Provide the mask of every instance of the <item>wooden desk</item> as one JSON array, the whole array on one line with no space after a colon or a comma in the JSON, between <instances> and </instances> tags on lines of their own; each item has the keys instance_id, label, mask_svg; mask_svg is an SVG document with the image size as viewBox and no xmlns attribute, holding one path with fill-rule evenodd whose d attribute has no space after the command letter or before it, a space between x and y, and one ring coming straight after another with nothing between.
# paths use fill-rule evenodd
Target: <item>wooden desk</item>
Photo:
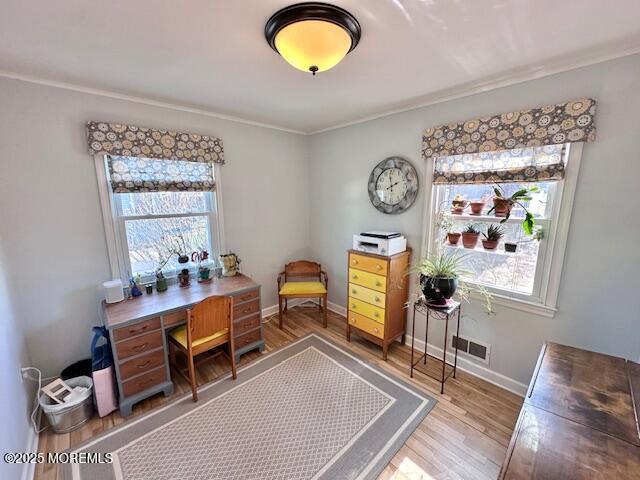
<instances>
[{"instance_id":1,"label":"wooden desk","mask_svg":"<svg viewBox=\"0 0 640 480\"><path fill-rule=\"evenodd\" d=\"M170 375L166 334L170 330L186 322L186 309L212 295L234 296L234 343L237 360L244 353L257 348L264 350L261 320L260 286L247 276L240 274L233 277L215 279L210 283L194 283L189 287L183 288L173 285L165 292L159 292L130 299L114 304L103 303L104 323L109 330L119 391L120 411L123 416L130 416L133 404L160 392L169 395L174 391Z\"/></svg>"},{"instance_id":2,"label":"wooden desk","mask_svg":"<svg viewBox=\"0 0 640 480\"><path fill-rule=\"evenodd\" d=\"M640 407L640 365L623 359L547 342L543 347L500 474L501 479L604 479L628 480L640 478L640 436L638 422Z\"/></svg>"}]
</instances>

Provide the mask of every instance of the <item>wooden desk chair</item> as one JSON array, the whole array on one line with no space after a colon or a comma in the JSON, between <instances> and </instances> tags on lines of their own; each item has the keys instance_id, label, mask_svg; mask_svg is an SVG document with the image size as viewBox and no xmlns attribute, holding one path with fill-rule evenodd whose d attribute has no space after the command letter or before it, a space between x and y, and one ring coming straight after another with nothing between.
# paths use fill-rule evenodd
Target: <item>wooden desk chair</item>
<instances>
[{"instance_id":1,"label":"wooden desk chair","mask_svg":"<svg viewBox=\"0 0 640 480\"><path fill-rule=\"evenodd\" d=\"M289 263L285 265L285 269L278 275L279 309L279 328L282 329L283 325L283 312L287 312L287 299L292 298L318 298L320 303L320 311L323 312L323 327L327 328L327 308L328 278L326 272L321 269L321 265L315 262L302 260ZM297 280L306 279L306 281L289 281L295 279ZM284 283L281 282L284 276Z\"/></svg>"},{"instance_id":2,"label":"wooden desk chair","mask_svg":"<svg viewBox=\"0 0 640 480\"><path fill-rule=\"evenodd\" d=\"M193 402L197 401L197 389L195 373L195 365L214 358L219 355L224 355L230 360L233 380L237 378L236 370L235 351L233 341L233 297L211 296L197 304L191 309L187 309L187 324L172 330L169 334L169 348L170 362L177 372L191 383ZM229 354L220 350L194 363L194 357L225 344L229 344ZM187 367L186 372L180 369L176 363L176 350L183 352L187 358Z\"/></svg>"}]
</instances>

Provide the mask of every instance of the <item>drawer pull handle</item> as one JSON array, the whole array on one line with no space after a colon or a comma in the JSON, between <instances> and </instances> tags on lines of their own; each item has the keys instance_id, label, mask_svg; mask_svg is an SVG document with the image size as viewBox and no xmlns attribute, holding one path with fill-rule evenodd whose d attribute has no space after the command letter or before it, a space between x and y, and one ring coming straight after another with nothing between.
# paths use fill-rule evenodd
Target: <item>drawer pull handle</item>
<instances>
[{"instance_id":1,"label":"drawer pull handle","mask_svg":"<svg viewBox=\"0 0 640 480\"><path fill-rule=\"evenodd\" d=\"M136 333L139 331L143 331L147 329L148 327L148 325L144 325L144 326L137 328L133 328L129 330L129 333L134 334L132 333Z\"/></svg>"},{"instance_id":2,"label":"drawer pull handle","mask_svg":"<svg viewBox=\"0 0 640 480\"><path fill-rule=\"evenodd\" d=\"M354 325L356 323L356 319L352 317L352 318L351 320Z\"/></svg>"},{"instance_id":3,"label":"drawer pull handle","mask_svg":"<svg viewBox=\"0 0 640 480\"><path fill-rule=\"evenodd\" d=\"M379 332L378 328L374 328L374 332L376 333L380 333Z\"/></svg>"},{"instance_id":4,"label":"drawer pull handle","mask_svg":"<svg viewBox=\"0 0 640 480\"><path fill-rule=\"evenodd\" d=\"M382 300L378 297L375 297L374 301L378 303L382 302L380 301Z\"/></svg>"},{"instance_id":5,"label":"drawer pull handle","mask_svg":"<svg viewBox=\"0 0 640 480\"><path fill-rule=\"evenodd\" d=\"M139 369L142 369L150 365L151 363L151 361L147 361L142 364L138 364L136 367Z\"/></svg>"},{"instance_id":6,"label":"drawer pull handle","mask_svg":"<svg viewBox=\"0 0 640 480\"><path fill-rule=\"evenodd\" d=\"M356 309L358 307L356 305L352 304L351 307L352 309Z\"/></svg>"},{"instance_id":7,"label":"drawer pull handle","mask_svg":"<svg viewBox=\"0 0 640 480\"><path fill-rule=\"evenodd\" d=\"M356 275L352 275L352 279L358 279L358 276Z\"/></svg>"},{"instance_id":8,"label":"drawer pull handle","mask_svg":"<svg viewBox=\"0 0 640 480\"><path fill-rule=\"evenodd\" d=\"M376 282L376 286L380 287L381 286L382 286L381 282L377 281Z\"/></svg>"},{"instance_id":9,"label":"drawer pull handle","mask_svg":"<svg viewBox=\"0 0 640 480\"><path fill-rule=\"evenodd\" d=\"M132 349L138 351L144 350L149 345L148 342L146 342L140 345L133 346Z\"/></svg>"},{"instance_id":10,"label":"drawer pull handle","mask_svg":"<svg viewBox=\"0 0 640 480\"><path fill-rule=\"evenodd\" d=\"M143 386L148 384L154 381L154 379L150 378L152 379L148 379L141 381L139 381L138 384L139 386Z\"/></svg>"},{"instance_id":11,"label":"drawer pull handle","mask_svg":"<svg viewBox=\"0 0 640 480\"><path fill-rule=\"evenodd\" d=\"M243 311L243 313L249 313L251 311L251 307L247 307L249 308L245 308Z\"/></svg>"},{"instance_id":12,"label":"drawer pull handle","mask_svg":"<svg viewBox=\"0 0 640 480\"><path fill-rule=\"evenodd\" d=\"M358 264L358 261L354 259L352 261L353 264Z\"/></svg>"},{"instance_id":13,"label":"drawer pull handle","mask_svg":"<svg viewBox=\"0 0 640 480\"><path fill-rule=\"evenodd\" d=\"M352 289L352 294L357 294L357 290L356 289Z\"/></svg>"},{"instance_id":14,"label":"drawer pull handle","mask_svg":"<svg viewBox=\"0 0 640 480\"><path fill-rule=\"evenodd\" d=\"M379 264L376 264L376 268L377 270L381 270L382 268L383 267Z\"/></svg>"},{"instance_id":15,"label":"drawer pull handle","mask_svg":"<svg viewBox=\"0 0 640 480\"><path fill-rule=\"evenodd\" d=\"M379 313L378 312L374 312L374 315L377 319L379 317Z\"/></svg>"}]
</instances>

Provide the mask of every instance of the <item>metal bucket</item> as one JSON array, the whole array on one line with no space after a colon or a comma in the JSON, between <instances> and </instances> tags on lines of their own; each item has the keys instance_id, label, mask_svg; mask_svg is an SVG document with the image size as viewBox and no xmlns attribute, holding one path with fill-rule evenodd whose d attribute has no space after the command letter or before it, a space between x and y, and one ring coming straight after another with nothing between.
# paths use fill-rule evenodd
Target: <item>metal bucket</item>
<instances>
[{"instance_id":1,"label":"metal bucket","mask_svg":"<svg viewBox=\"0 0 640 480\"><path fill-rule=\"evenodd\" d=\"M67 433L76 429L89 420L93 414L93 396L92 391L93 383L90 377L83 376L67 380L66 383L71 387L80 386L87 387L88 390L84 393L82 399L70 404L55 404L47 395L40 395L39 401L42 409L45 414L52 429L55 433Z\"/></svg>"}]
</instances>

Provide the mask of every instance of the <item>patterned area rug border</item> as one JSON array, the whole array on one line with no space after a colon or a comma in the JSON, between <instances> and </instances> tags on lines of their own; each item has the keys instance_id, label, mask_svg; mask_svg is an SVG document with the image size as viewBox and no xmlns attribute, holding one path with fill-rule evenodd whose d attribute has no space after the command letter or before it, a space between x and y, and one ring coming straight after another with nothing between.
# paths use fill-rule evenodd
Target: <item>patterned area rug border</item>
<instances>
[{"instance_id":1,"label":"patterned area rug border","mask_svg":"<svg viewBox=\"0 0 640 480\"><path fill-rule=\"evenodd\" d=\"M248 364L239 369L238 381L231 380L229 374L199 388L200 403L192 403L189 393L166 405L73 448L69 452L98 452L102 453L123 452L147 437L170 429L172 424L197 412L239 389L246 389L254 381L259 386L261 376L278 375L273 370L282 370L285 364L305 352L312 351L322 354L317 359L326 358L342 370L333 370L346 378L347 372L380 397L386 399L375 414L351 431L331 453L331 460L315 465L325 465L307 478L375 479L418 425L435 405L436 400L412 386L318 334L311 333ZM86 479L105 480L128 478L122 476L119 455L114 455L116 460L113 464L65 465L62 469L62 478L75 480ZM274 473L260 478L283 478ZM313 381L306 384L313 386Z\"/></svg>"}]
</instances>

